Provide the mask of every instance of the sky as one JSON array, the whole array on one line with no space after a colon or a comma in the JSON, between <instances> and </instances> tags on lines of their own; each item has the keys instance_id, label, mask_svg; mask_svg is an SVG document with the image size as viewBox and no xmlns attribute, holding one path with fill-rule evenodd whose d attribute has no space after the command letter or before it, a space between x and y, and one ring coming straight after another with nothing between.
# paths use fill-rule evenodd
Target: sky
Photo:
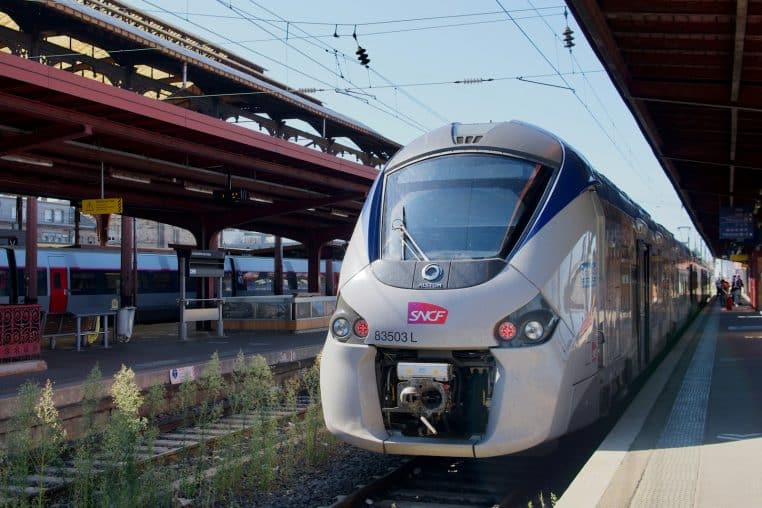
<instances>
[{"instance_id":1,"label":"sky","mask_svg":"<svg viewBox=\"0 0 762 508\"><path fill-rule=\"evenodd\" d=\"M596 169L604 174L678 238L699 251L708 252L651 149L572 16L564 17L564 1L544 0L474 0L468 1L432 0L370 2L359 0L282 1L258 0L122 0L128 4L266 68L266 75L294 89L317 89L310 93L327 107L360 122L384 136L404 145L430 130L450 122L473 123L518 119L551 131L579 150ZM355 54L359 43L371 58L368 69L359 63ZM563 33L568 24L576 45L570 50L564 47Z\"/></svg>"}]
</instances>

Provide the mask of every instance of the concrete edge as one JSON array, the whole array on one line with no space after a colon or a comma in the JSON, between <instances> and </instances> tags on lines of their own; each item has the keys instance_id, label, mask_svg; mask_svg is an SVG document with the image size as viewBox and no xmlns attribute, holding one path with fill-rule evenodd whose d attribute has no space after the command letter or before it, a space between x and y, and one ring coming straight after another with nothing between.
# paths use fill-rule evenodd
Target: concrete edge
<instances>
[{"instance_id":1,"label":"concrete edge","mask_svg":"<svg viewBox=\"0 0 762 508\"><path fill-rule=\"evenodd\" d=\"M26 360L28 361L23 361L0 364L0 377L44 371L47 370L47 364L45 360Z\"/></svg>"},{"instance_id":2,"label":"concrete edge","mask_svg":"<svg viewBox=\"0 0 762 508\"><path fill-rule=\"evenodd\" d=\"M581 506L593 507L598 505L620 466L643 427L655 404L691 341L687 339L699 331L699 324L705 322L705 316L699 316L690 327L648 380L611 431L608 434L559 499L554 508L577 508ZM712 303L703 308L702 314L712 312Z\"/></svg>"},{"instance_id":3,"label":"concrete edge","mask_svg":"<svg viewBox=\"0 0 762 508\"><path fill-rule=\"evenodd\" d=\"M141 390L146 390L155 384L170 384L169 371L173 368L192 368L196 379L200 377L207 365L208 360L187 364L181 364L137 372L135 374L135 382ZM264 352L246 355L247 360L259 355L264 357L271 367L276 365L295 362L315 357L322 352L323 344L318 345L306 346L285 350ZM83 386L87 373L83 372L83 377L81 381L59 386L54 386L54 401L58 409L79 403L83 396ZM17 397L13 395L0 398L0 421L9 419L15 414ZM224 375L232 372L236 357L220 358L221 371ZM100 392L103 397L107 396L114 379L103 377L100 383Z\"/></svg>"}]
</instances>

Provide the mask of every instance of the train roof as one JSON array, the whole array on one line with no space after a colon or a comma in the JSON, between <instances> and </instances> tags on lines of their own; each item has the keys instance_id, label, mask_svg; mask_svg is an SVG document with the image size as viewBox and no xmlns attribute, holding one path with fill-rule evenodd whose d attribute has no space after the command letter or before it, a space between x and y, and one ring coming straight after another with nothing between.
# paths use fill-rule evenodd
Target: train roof
<instances>
[{"instance_id":1,"label":"train roof","mask_svg":"<svg viewBox=\"0 0 762 508\"><path fill-rule=\"evenodd\" d=\"M453 123L439 128L416 139L398 151L386 165L385 171L389 171L422 157L433 153L475 149L484 150L491 149L516 155L555 168L559 168L563 160L563 145L556 136L540 128L527 123L514 120L509 122L470 124Z\"/></svg>"}]
</instances>

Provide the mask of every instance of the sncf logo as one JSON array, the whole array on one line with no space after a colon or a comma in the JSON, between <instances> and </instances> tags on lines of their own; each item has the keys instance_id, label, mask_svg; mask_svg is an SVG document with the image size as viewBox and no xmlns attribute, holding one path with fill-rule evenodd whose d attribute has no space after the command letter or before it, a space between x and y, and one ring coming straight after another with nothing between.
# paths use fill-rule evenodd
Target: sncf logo
<instances>
[{"instance_id":1,"label":"sncf logo","mask_svg":"<svg viewBox=\"0 0 762 508\"><path fill-rule=\"evenodd\" d=\"M408 302L408 315L407 324L436 324L440 325L445 323L448 315L448 310L442 307L432 304L421 302Z\"/></svg>"}]
</instances>

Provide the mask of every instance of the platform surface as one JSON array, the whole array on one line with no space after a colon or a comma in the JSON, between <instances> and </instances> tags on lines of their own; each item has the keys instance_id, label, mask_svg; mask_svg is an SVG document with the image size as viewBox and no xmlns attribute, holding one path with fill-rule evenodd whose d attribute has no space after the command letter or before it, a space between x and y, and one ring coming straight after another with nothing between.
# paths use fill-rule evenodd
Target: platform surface
<instances>
[{"instance_id":1,"label":"platform surface","mask_svg":"<svg viewBox=\"0 0 762 508\"><path fill-rule=\"evenodd\" d=\"M740 306L728 312L713 301L662 363L582 470L559 500L557 507L685 507L762 506L762 315L749 307Z\"/></svg>"},{"instance_id":2,"label":"platform surface","mask_svg":"<svg viewBox=\"0 0 762 508\"><path fill-rule=\"evenodd\" d=\"M123 363L136 373L166 370L169 380L169 369L208 361L215 350L221 359L234 358L241 350L247 355L279 352L284 353L311 348L315 350L325 342L326 330L301 333L258 331L240 332L236 331L226 332L225 338L216 337L214 332L198 332L189 328L188 341L179 341L178 323L164 323L162 324L136 325L131 340L127 343L120 343L111 339L108 350L99 343L84 348L78 353L74 347L62 346L63 341L53 350L43 349L40 359L47 363L47 370L0 377L0 399L15 396L20 385L29 380L42 385L48 379L52 380L56 388L81 384L97 362L104 378L109 378L120 369Z\"/></svg>"}]
</instances>

